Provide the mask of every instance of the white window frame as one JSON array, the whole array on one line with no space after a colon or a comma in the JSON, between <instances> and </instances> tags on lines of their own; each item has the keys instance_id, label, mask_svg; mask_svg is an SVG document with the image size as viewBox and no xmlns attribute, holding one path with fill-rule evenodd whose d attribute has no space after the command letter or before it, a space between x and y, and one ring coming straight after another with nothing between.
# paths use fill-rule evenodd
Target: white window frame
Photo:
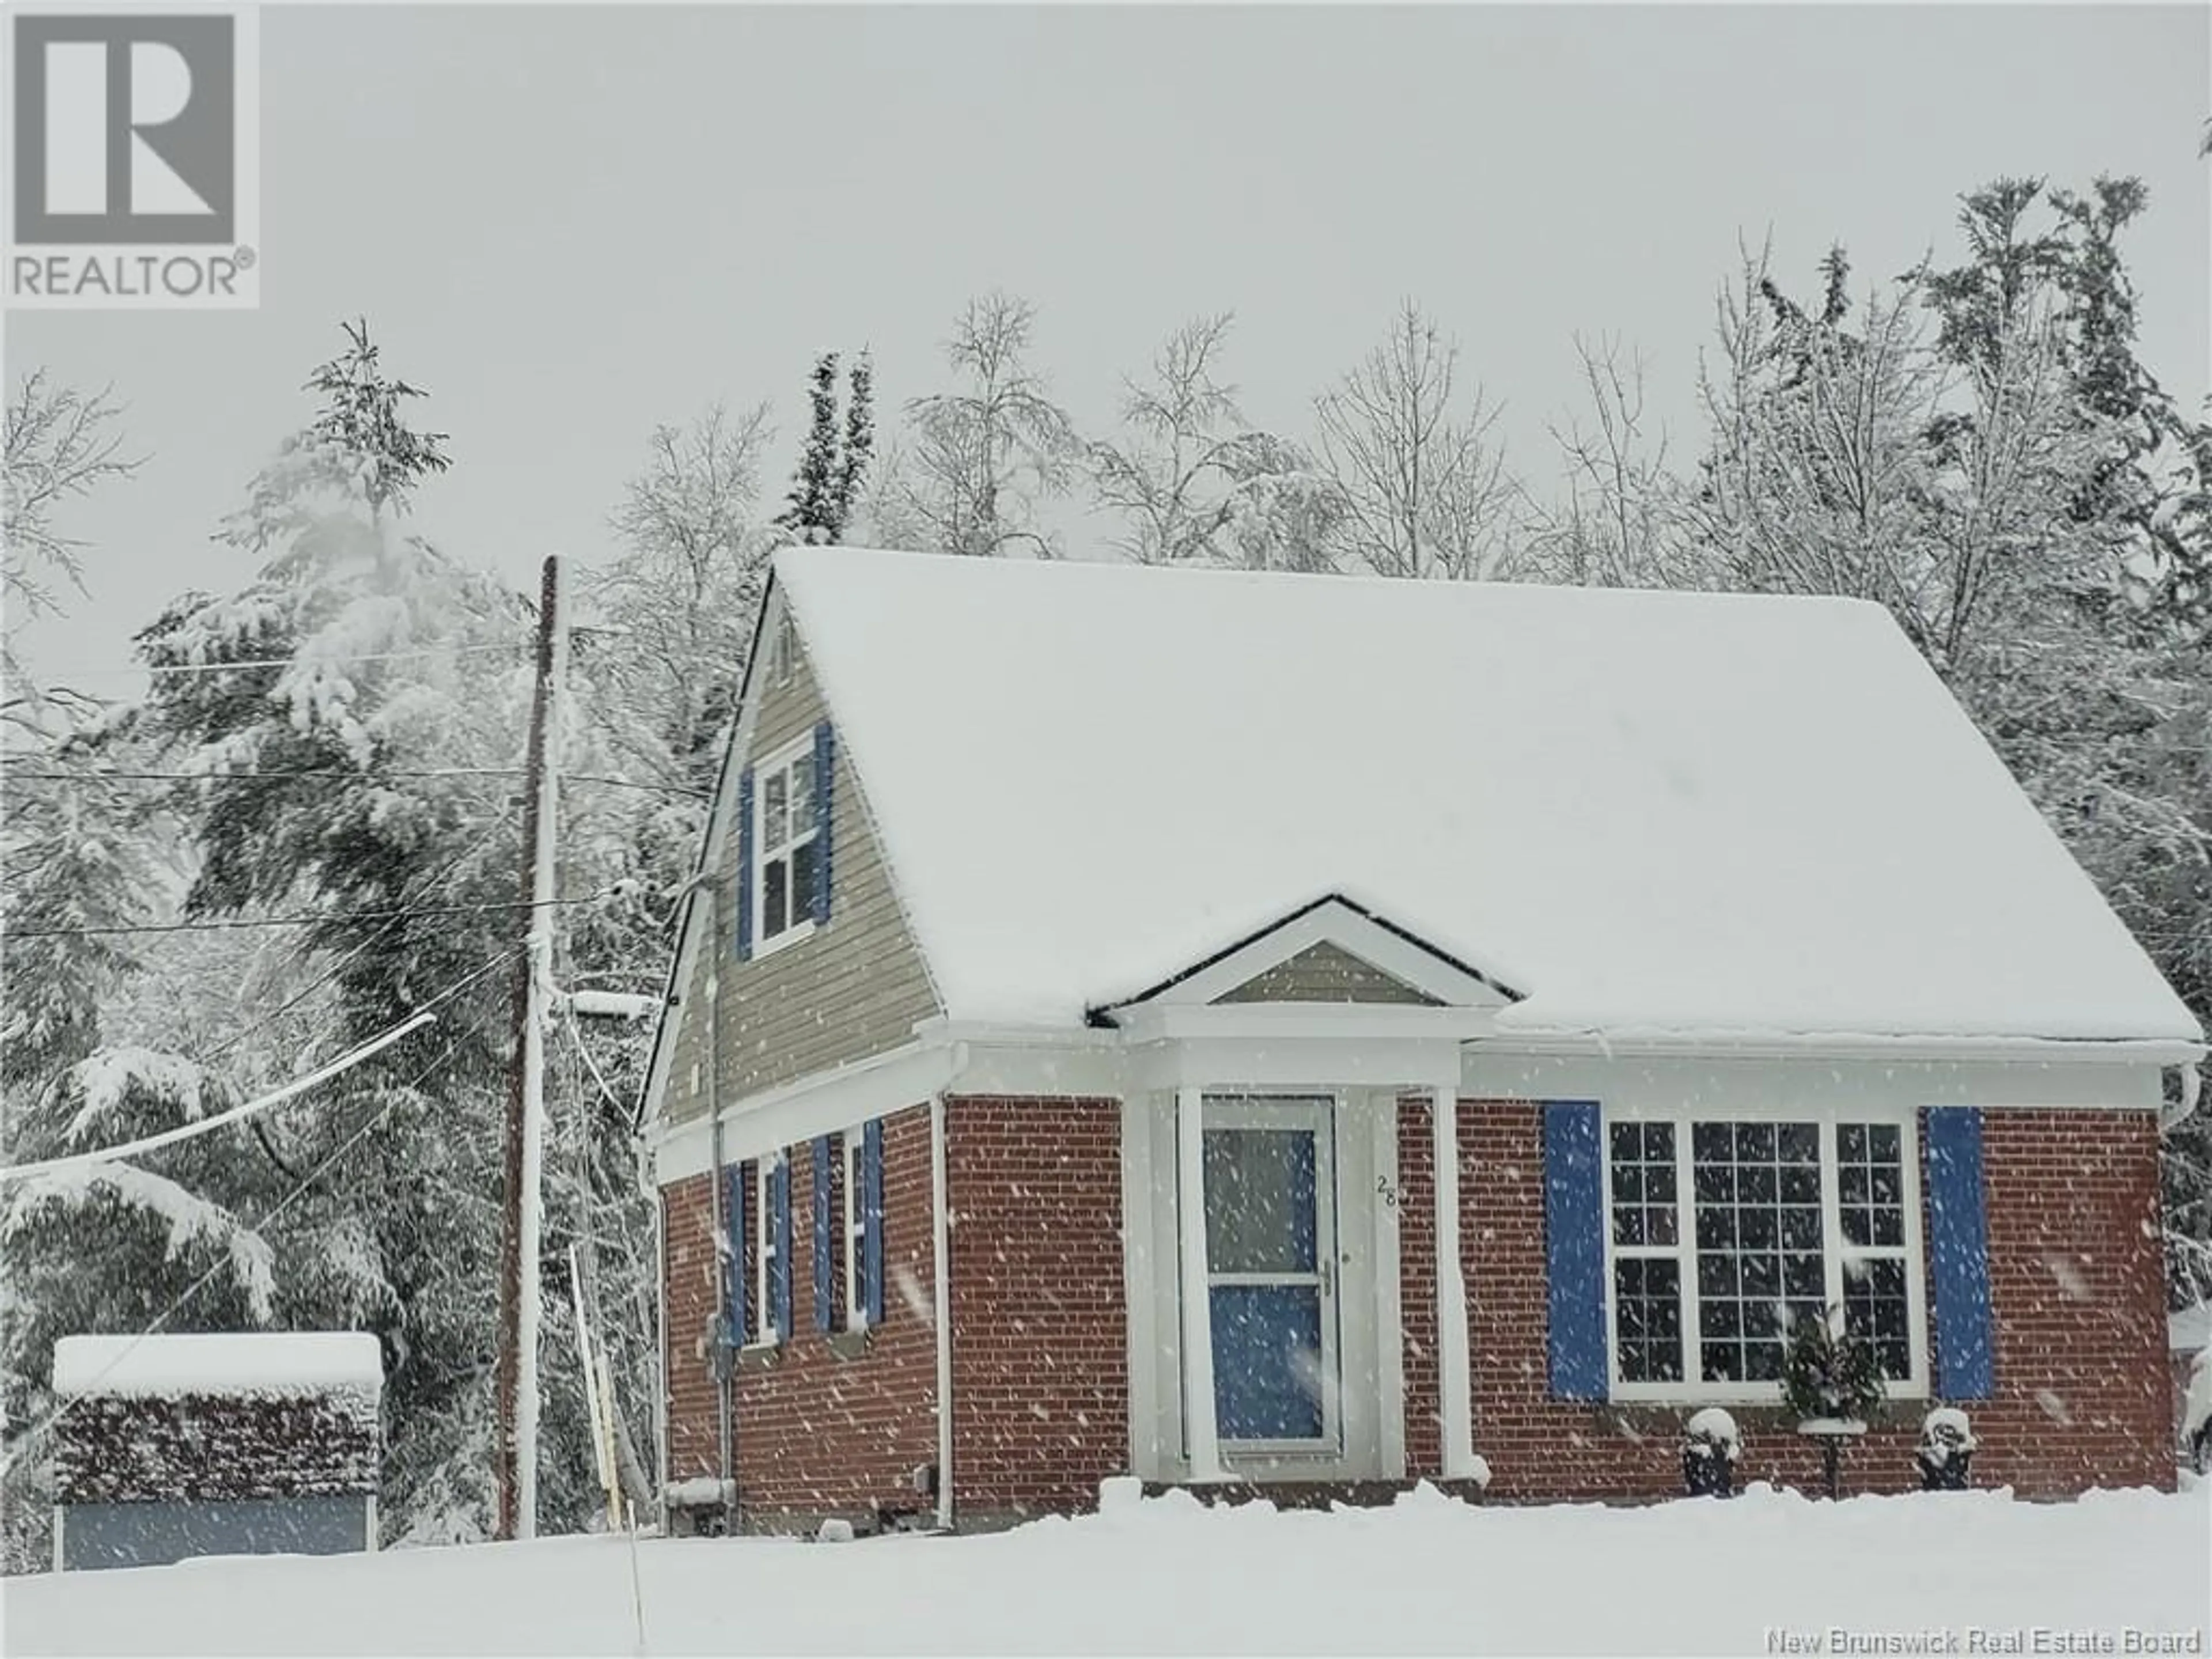
<instances>
[{"instance_id":1,"label":"white window frame","mask_svg":"<svg viewBox=\"0 0 2212 1659\"><path fill-rule=\"evenodd\" d=\"M781 748L755 764L752 806L750 894L753 958L758 959L803 941L816 930L811 882L802 906L787 875L799 847L821 839L820 817L821 779L814 779L811 799L817 823L802 835L792 835L771 853L765 833L769 781L805 758L811 766L816 752L815 735L811 732ZM768 866L777 860L787 866L787 915L803 908L805 919L793 921L771 938L765 933ZM786 782L787 814L789 793Z\"/></svg>"},{"instance_id":2,"label":"white window frame","mask_svg":"<svg viewBox=\"0 0 2212 1659\"><path fill-rule=\"evenodd\" d=\"M866 1299L860 1293L860 1269L864 1257L865 1210L858 1197L865 1128L857 1126L842 1133L841 1158L843 1245L844 1330L862 1333L868 1328Z\"/></svg>"},{"instance_id":3,"label":"white window frame","mask_svg":"<svg viewBox=\"0 0 2212 1659\"><path fill-rule=\"evenodd\" d=\"M787 611L779 611L769 631L769 678L771 684L777 687L787 686L793 678L794 665L793 632Z\"/></svg>"},{"instance_id":4,"label":"white window frame","mask_svg":"<svg viewBox=\"0 0 2212 1659\"><path fill-rule=\"evenodd\" d=\"M757 1212L759 1218L756 1249L757 1335L749 1346L777 1347L781 1341L772 1303L772 1269L775 1249L775 1219L772 1206L772 1174L781 1160L780 1156L762 1157L756 1164Z\"/></svg>"},{"instance_id":5,"label":"white window frame","mask_svg":"<svg viewBox=\"0 0 2212 1659\"><path fill-rule=\"evenodd\" d=\"M1601 1115L1600 1145L1606 1345L1609 1399L1624 1403L1774 1405L1781 1401L1779 1382L1698 1382L1702 1347L1696 1257L1693 1125L1703 1123L1814 1123L1820 1136L1824 1300L1830 1308L1843 1304L1845 1259L1903 1259L1905 1267L1909 1371L1905 1379L1885 1382L1886 1397L1897 1400L1926 1399L1929 1392L1929 1364L1917 1112L1864 1108L1685 1109L1657 1110L1606 1107ZM1613 1176L1609 1130L1614 1124L1666 1121L1674 1125L1678 1243L1672 1254L1680 1263L1684 1380L1679 1382L1626 1382L1620 1375L1614 1263L1618 1255L1650 1258L1670 1255L1664 1248L1625 1247L1618 1253L1613 1241ZM1837 1131L1841 1123L1894 1125L1899 1129L1904 1217L1904 1246L1857 1247L1844 1244L1840 1222Z\"/></svg>"}]
</instances>

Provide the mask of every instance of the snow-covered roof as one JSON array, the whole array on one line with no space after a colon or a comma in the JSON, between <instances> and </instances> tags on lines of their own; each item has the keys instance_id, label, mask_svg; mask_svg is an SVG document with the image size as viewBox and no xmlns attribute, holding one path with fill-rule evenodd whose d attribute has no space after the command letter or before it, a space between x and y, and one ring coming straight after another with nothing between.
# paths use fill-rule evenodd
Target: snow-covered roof
<instances>
[{"instance_id":1,"label":"snow-covered roof","mask_svg":"<svg viewBox=\"0 0 2212 1659\"><path fill-rule=\"evenodd\" d=\"M1157 569L809 548L779 554L776 568L949 1018L1065 1024L1152 987L1328 893L1339 894L1524 994L1499 1019L1506 1030L2200 1041L2200 1029L1892 620L1864 602Z\"/></svg>"},{"instance_id":2,"label":"snow-covered roof","mask_svg":"<svg viewBox=\"0 0 2212 1659\"><path fill-rule=\"evenodd\" d=\"M383 1378L380 1347L375 1336L362 1332L76 1335L62 1338L55 1346L52 1387L56 1395L172 1398L192 1395L312 1395L339 1392L379 1394Z\"/></svg>"}]
</instances>

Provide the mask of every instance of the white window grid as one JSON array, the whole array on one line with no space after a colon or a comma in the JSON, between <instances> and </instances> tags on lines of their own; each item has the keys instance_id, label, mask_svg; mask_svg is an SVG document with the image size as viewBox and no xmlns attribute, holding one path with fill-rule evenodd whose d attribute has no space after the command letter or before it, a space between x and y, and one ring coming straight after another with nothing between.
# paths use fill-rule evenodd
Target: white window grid
<instances>
[{"instance_id":1,"label":"white window grid","mask_svg":"<svg viewBox=\"0 0 2212 1659\"><path fill-rule=\"evenodd\" d=\"M864 1331L867 1327L866 1299L862 1294L860 1271L865 1257L865 1206L860 1194L864 1131L857 1127L843 1134L841 1164L843 1283L845 1302L844 1327L848 1331Z\"/></svg>"},{"instance_id":2,"label":"white window grid","mask_svg":"<svg viewBox=\"0 0 2212 1659\"><path fill-rule=\"evenodd\" d=\"M755 1346L775 1346L780 1340L772 1299L774 1263L776 1252L776 1218L772 1206L774 1172L781 1158L762 1158L756 1164L757 1231L756 1250Z\"/></svg>"},{"instance_id":3,"label":"white window grid","mask_svg":"<svg viewBox=\"0 0 2212 1659\"><path fill-rule=\"evenodd\" d=\"M1905 1270L1909 1365L1906 1376L1886 1380L1885 1394L1894 1399L1927 1398L1929 1389L1926 1290L1917 1115L1826 1109L1651 1111L1607 1109L1600 1139L1608 1395L1622 1402L1778 1404L1782 1389L1776 1381L1703 1382L1695 1220L1693 1125L1742 1122L1814 1123L1819 1133L1825 1303L1831 1308L1844 1304L1847 1279L1872 1261L1899 1260ZM1618 1248L1613 1242L1613 1177L1610 1152L1610 1127L1628 1122L1674 1125L1676 1243L1673 1247ZM1678 1262L1683 1377L1678 1382L1630 1382L1620 1376L1616 1261L1671 1257ZM1839 1221L1838 1126L1894 1125L1899 1135L1904 1243L1897 1247L1845 1246Z\"/></svg>"},{"instance_id":4,"label":"white window grid","mask_svg":"<svg viewBox=\"0 0 2212 1659\"><path fill-rule=\"evenodd\" d=\"M799 852L819 841L820 786L814 775L816 743L811 733L771 754L755 767L752 886L753 952L757 958L800 941L814 930L811 873L803 887L797 878ZM775 865L782 867L783 925L770 931L769 871ZM801 778L805 779L804 822L794 808Z\"/></svg>"}]
</instances>

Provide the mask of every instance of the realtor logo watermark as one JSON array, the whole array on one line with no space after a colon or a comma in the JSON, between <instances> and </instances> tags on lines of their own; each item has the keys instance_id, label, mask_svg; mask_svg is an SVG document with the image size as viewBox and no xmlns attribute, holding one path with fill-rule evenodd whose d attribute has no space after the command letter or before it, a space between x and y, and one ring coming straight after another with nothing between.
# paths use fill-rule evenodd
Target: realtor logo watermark
<instances>
[{"instance_id":1,"label":"realtor logo watermark","mask_svg":"<svg viewBox=\"0 0 2212 1659\"><path fill-rule=\"evenodd\" d=\"M14 15L7 29L10 210L4 298L13 307L60 308L240 308L258 304L258 18L252 6L125 13L77 8Z\"/></svg>"}]
</instances>

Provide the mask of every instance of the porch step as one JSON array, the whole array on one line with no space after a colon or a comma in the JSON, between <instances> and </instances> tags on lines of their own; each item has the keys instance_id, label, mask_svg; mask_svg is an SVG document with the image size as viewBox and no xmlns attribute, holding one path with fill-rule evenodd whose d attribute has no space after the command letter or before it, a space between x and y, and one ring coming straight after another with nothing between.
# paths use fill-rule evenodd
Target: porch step
<instances>
[{"instance_id":1,"label":"porch step","mask_svg":"<svg viewBox=\"0 0 2212 1659\"><path fill-rule=\"evenodd\" d=\"M1347 1481L1224 1481L1194 1483L1146 1481L1143 1486L1144 1496L1156 1498L1177 1490L1188 1492L1206 1504L1239 1504L1263 1499L1280 1509L1325 1510L1339 1504L1354 1507L1385 1507L1425 1482L1449 1497L1470 1502L1482 1501L1483 1486L1472 1479L1421 1478Z\"/></svg>"}]
</instances>

